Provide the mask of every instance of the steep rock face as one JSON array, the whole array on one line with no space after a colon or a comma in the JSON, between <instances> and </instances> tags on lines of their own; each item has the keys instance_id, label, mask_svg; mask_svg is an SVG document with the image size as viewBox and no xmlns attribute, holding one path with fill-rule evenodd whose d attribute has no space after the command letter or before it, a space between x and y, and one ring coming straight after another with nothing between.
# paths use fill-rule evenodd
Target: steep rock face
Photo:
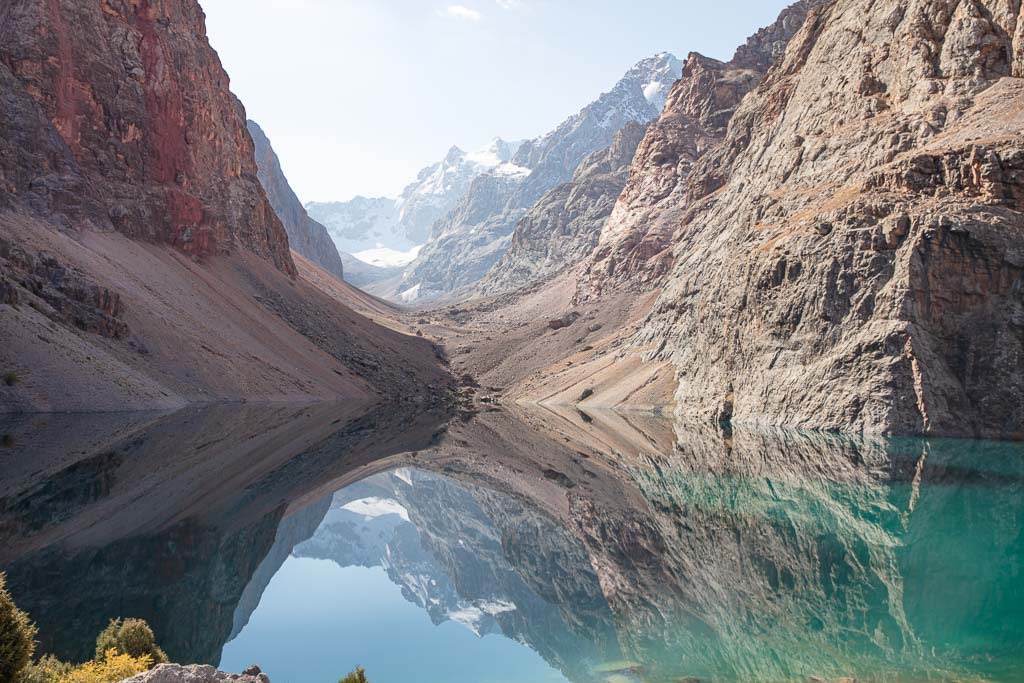
<instances>
[{"instance_id":1,"label":"steep rock face","mask_svg":"<svg viewBox=\"0 0 1024 683\"><path fill-rule=\"evenodd\" d=\"M678 222L679 195L694 163L723 139L729 122L742 98L759 83L770 66L782 53L789 39L802 25L809 11L827 0L801 0L783 11L774 24L759 31L737 50L732 60L725 63L693 52L688 56L680 78L672 88L660 118L651 125L635 156L629 180L601 235L600 246L580 279L580 298L597 294L610 285L649 288L667 272L671 262L670 253L673 232Z\"/></svg>"},{"instance_id":2,"label":"steep rock face","mask_svg":"<svg viewBox=\"0 0 1024 683\"><path fill-rule=\"evenodd\" d=\"M512 238L510 248L479 285L479 291L488 294L511 290L551 275L578 262L591 252L627 180L631 162L645 131L643 124L631 120L617 133L611 146L590 155L580 163L572 180L548 191L516 226Z\"/></svg>"},{"instance_id":3,"label":"steep rock face","mask_svg":"<svg viewBox=\"0 0 1024 683\"><path fill-rule=\"evenodd\" d=\"M273 262L278 269L294 276L287 237L260 188L242 106L228 91L228 78L206 38L203 14L195 0L106 0L96 3L37 0L14 0L0 9L0 56L6 85L2 104L26 150L4 156L15 165L4 170L5 184L15 200L47 215L62 214L67 223L82 222L118 230L130 237L171 244L194 256L225 252L239 245ZM35 101L35 113L20 91Z\"/></svg>"},{"instance_id":4,"label":"steep rock face","mask_svg":"<svg viewBox=\"0 0 1024 683\"><path fill-rule=\"evenodd\" d=\"M206 38L203 15L195 0L112 0L90 4L60 0L14 0L0 5L0 322L0 365L13 379L0 387L0 412L166 409L220 400L368 399L374 395L410 396L418 392L410 367L443 378L432 346L375 324L348 308L359 296L341 286L330 295L299 279L286 233L259 183L253 145L241 106L228 90L228 79Z\"/></svg>"},{"instance_id":5,"label":"steep rock face","mask_svg":"<svg viewBox=\"0 0 1024 683\"><path fill-rule=\"evenodd\" d=\"M503 255L511 243L510 237L518 220L552 187L569 181L585 157L612 144L616 133L629 122L647 123L659 115L667 91L680 74L682 63L670 53L660 53L633 66L614 87L544 136L522 143L511 160L516 169L529 169L527 174L477 179L454 211L436 225L430 240L404 277L401 291L406 300L436 298L478 282Z\"/></svg>"},{"instance_id":6,"label":"steep rock face","mask_svg":"<svg viewBox=\"0 0 1024 683\"><path fill-rule=\"evenodd\" d=\"M813 11L779 63L737 110L724 142L692 169L676 204L673 272L638 342L660 344L679 374L678 411L691 418L851 430L1024 437L1024 363L1024 279L1024 86L1020 38L1021 8L1001 1L841 0Z\"/></svg>"},{"instance_id":7,"label":"steep rock face","mask_svg":"<svg viewBox=\"0 0 1024 683\"><path fill-rule=\"evenodd\" d=\"M266 193L267 198L287 233L290 247L341 280L344 276L342 260L325 227L311 219L290 186L282 170L279 159L263 130L254 121L248 120L247 127L255 145L255 154L259 179Z\"/></svg>"}]
</instances>

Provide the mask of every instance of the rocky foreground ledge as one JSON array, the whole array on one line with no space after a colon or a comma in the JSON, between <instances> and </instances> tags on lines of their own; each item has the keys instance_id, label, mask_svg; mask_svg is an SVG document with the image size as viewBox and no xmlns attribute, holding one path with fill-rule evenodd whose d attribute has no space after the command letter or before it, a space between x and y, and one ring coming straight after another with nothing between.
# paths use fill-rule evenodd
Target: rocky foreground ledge
<instances>
[{"instance_id":1,"label":"rocky foreground ledge","mask_svg":"<svg viewBox=\"0 0 1024 683\"><path fill-rule=\"evenodd\" d=\"M204 665L194 665L184 666L177 664L161 664L148 671L124 680L122 683L270 683L269 677L261 671L258 666L251 666L241 674L230 674L219 671L212 666Z\"/></svg>"}]
</instances>

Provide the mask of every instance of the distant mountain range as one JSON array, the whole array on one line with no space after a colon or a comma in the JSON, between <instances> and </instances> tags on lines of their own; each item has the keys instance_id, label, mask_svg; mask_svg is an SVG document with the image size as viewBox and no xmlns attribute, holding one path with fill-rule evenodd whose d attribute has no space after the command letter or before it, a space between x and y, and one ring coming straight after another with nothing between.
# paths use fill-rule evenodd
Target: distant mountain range
<instances>
[{"instance_id":1,"label":"distant mountain range","mask_svg":"<svg viewBox=\"0 0 1024 683\"><path fill-rule=\"evenodd\" d=\"M415 181L409 184L398 198L377 197L371 198L359 196L345 202L311 202L306 205L307 211L317 220L325 225L339 250L355 255L366 263L385 268L406 266L416 257L417 249L428 241L433 224L448 213L468 190L474 178L486 173L507 177L525 176L530 171L510 163L520 143L495 138L487 147L468 153L453 146L442 160L421 170Z\"/></svg>"},{"instance_id":2,"label":"distant mountain range","mask_svg":"<svg viewBox=\"0 0 1024 683\"><path fill-rule=\"evenodd\" d=\"M660 53L633 66L612 88L542 137L520 143L494 139L488 147L468 153L454 146L442 160L422 170L397 199L357 197L347 202L308 203L306 208L312 217L326 226L339 249L376 266L406 269L400 284L383 293L406 302L429 300L472 284L484 276L508 248L515 224L552 187L569 181L585 157L612 144L617 133L630 122L644 124L659 116L671 86L681 75L682 62L670 53Z\"/></svg>"}]
</instances>

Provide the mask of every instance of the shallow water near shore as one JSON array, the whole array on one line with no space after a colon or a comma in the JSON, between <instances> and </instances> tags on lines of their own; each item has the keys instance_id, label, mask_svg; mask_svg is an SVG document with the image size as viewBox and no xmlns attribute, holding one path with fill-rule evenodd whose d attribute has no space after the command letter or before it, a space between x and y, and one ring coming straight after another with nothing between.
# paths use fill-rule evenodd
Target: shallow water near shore
<instances>
[{"instance_id":1,"label":"shallow water near shore","mask_svg":"<svg viewBox=\"0 0 1024 683\"><path fill-rule=\"evenodd\" d=\"M40 626L40 650L78 661L91 656L94 636L111 617L144 617L173 661L211 663L236 672L256 661L275 683L333 682L359 664L374 683L451 683L754 681L1020 681L1024 676L1024 451L1020 444L922 439L877 440L679 425L648 415L492 410L467 421L338 406L291 408L233 406L162 414L17 418L0 422L0 567L16 600Z\"/></svg>"}]
</instances>

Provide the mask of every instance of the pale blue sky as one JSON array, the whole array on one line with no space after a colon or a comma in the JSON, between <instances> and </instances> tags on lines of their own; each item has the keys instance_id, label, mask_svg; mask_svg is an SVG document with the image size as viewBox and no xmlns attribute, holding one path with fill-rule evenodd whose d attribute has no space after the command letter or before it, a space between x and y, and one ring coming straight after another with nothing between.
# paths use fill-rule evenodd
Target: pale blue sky
<instances>
[{"instance_id":1,"label":"pale blue sky","mask_svg":"<svg viewBox=\"0 0 1024 683\"><path fill-rule=\"evenodd\" d=\"M491 138L522 139L542 134L607 89L636 61L665 49L682 58L691 50L724 59L756 29L772 22L788 0L396 0L200 0L208 16L208 32L232 79L232 89L270 138L301 201L346 200L357 194L395 196L421 167L440 159L453 143L468 151L486 144Z\"/></svg>"}]
</instances>

